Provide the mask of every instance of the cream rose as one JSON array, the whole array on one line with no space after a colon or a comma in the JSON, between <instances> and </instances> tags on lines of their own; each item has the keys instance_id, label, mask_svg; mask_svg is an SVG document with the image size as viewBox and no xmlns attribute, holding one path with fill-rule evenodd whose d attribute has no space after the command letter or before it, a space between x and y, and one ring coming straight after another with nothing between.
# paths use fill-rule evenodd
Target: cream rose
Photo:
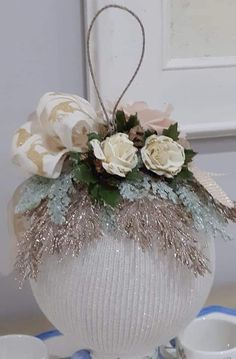
<instances>
[{"instance_id":1,"label":"cream rose","mask_svg":"<svg viewBox=\"0 0 236 359\"><path fill-rule=\"evenodd\" d=\"M182 146L167 136L162 136L152 135L147 138L145 145L141 150L142 159L146 167L150 170L158 175L168 177L166 178L171 178L178 174L181 170L184 164L185 160L185 155L183 146Z\"/></svg>"},{"instance_id":2,"label":"cream rose","mask_svg":"<svg viewBox=\"0 0 236 359\"><path fill-rule=\"evenodd\" d=\"M134 146L133 142L129 140L128 135L121 133L117 133L107 138L101 143L95 139L90 142L94 152L96 158L102 161L102 166L108 173L122 177L126 176L128 172L132 171L136 166L138 162L138 159L136 154L137 150Z\"/></svg>"},{"instance_id":3,"label":"cream rose","mask_svg":"<svg viewBox=\"0 0 236 359\"><path fill-rule=\"evenodd\" d=\"M60 175L64 161L69 151L84 152L88 152L88 139L87 134L91 132L98 132L101 122L92 106L84 99L76 95L50 92L45 94L40 100L35 113L31 116L30 120L20 127L13 138L12 151L13 161L31 173L50 178L56 178Z\"/></svg>"}]
</instances>

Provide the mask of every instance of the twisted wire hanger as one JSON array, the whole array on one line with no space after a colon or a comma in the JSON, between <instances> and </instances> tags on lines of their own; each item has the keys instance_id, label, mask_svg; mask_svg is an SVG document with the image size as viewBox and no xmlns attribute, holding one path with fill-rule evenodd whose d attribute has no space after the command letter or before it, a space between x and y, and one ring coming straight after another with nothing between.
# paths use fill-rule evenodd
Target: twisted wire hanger
<instances>
[{"instance_id":1,"label":"twisted wire hanger","mask_svg":"<svg viewBox=\"0 0 236 359\"><path fill-rule=\"evenodd\" d=\"M124 6L113 4L102 7L97 13L96 13L92 20L88 30L86 46L88 63L89 69L98 99L105 116L110 132L114 129L114 120L116 111L123 97L137 75L139 71L144 58L146 41L145 38L145 30L142 22L138 16L131 10ZM122 10L127 12L135 18L140 26L141 31L142 35L142 48L139 62L131 78L119 97L114 106L112 114L112 119L110 119L107 111L101 96L100 90L99 90L94 71L91 58L90 44L91 40L91 33L94 25L97 19L100 15L102 13L107 10L112 8Z\"/></svg>"}]
</instances>

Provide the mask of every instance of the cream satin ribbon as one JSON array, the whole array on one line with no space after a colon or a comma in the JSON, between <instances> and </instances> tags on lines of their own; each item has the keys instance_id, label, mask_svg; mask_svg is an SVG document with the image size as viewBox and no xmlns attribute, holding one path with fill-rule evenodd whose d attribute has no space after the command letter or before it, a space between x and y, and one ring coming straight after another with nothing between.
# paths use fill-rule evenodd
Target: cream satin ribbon
<instances>
[{"instance_id":1,"label":"cream satin ribbon","mask_svg":"<svg viewBox=\"0 0 236 359\"><path fill-rule=\"evenodd\" d=\"M37 108L35 112L25 124L19 128L13 138L12 151L12 157L14 162L22 167L32 174L36 174L44 177L53 178L57 178L60 174L66 155L69 151L87 152L87 134L91 132L98 132L99 128L102 122L89 102L79 96L60 93L49 92L45 94L40 100Z\"/></svg>"},{"instance_id":2,"label":"cream satin ribbon","mask_svg":"<svg viewBox=\"0 0 236 359\"><path fill-rule=\"evenodd\" d=\"M193 165L189 166L193 174L196 179L208 192L214 199L223 205L229 208L234 208L234 203L218 184L216 183L212 177L212 174L209 173L205 171L201 170Z\"/></svg>"}]
</instances>

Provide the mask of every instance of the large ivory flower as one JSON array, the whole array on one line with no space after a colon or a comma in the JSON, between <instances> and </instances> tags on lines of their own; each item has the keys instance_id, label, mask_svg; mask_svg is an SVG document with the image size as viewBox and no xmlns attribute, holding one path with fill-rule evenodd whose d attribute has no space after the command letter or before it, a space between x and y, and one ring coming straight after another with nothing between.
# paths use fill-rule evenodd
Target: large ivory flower
<instances>
[{"instance_id":1,"label":"large ivory flower","mask_svg":"<svg viewBox=\"0 0 236 359\"><path fill-rule=\"evenodd\" d=\"M87 152L88 141L87 134L90 132L97 132L100 124L95 111L89 103L84 99L76 95L49 92L45 94L40 100L37 109L28 122L19 128L13 139L12 151L13 161L31 173L50 178L56 178L60 175L64 160L68 151Z\"/></svg>"},{"instance_id":2,"label":"large ivory flower","mask_svg":"<svg viewBox=\"0 0 236 359\"><path fill-rule=\"evenodd\" d=\"M145 145L141 150L142 159L146 167L150 170L158 175L168 177L166 178L171 178L178 174L181 170L184 164L185 160L185 154L183 146L182 146L167 136L162 136L152 135L147 138Z\"/></svg>"},{"instance_id":3,"label":"large ivory flower","mask_svg":"<svg viewBox=\"0 0 236 359\"><path fill-rule=\"evenodd\" d=\"M102 161L102 166L108 173L122 177L125 177L127 173L131 171L136 167L138 160L136 154L137 150L134 146L133 142L129 140L128 135L121 133L117 133L107 138L101 143L95 139L89 142L93 148L94 154L96 158Z\"/></svg>"}]
</instances>

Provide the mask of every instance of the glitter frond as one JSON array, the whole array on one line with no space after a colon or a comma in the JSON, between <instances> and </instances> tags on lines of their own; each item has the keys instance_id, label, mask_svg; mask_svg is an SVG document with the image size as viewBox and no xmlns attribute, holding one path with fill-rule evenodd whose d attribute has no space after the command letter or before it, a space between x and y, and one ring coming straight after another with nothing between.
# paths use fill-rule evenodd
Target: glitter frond
<instances>
[{"instance_id":1,"label":"glitter frond","mask_svg":"<svg viewBox=\"0 0 236 359\"><path fill-rule=\"evenodd\" d=\"M192 187L194 191L201 200L202 201L208 205L208 203L212 203L211 204L220 215L224 217L224 218L233 222L236 222L236 206L234 202L234 207L230 208L230 207L224 205L218 201L208 192L206 188L201 185L202 184L197 181L193 181L191 184L191 188Z\"/></svg>"},{"instance_id":2,"label":"glitter frond","mask_svg":"<svg viewBox=\"0 0 236 359\"><path fill-rule=\"evenodd\" d=\"M196 239L196 234L191 229L191 218L183 207L171 203L164 200L158 199L151 200L146 198L135 202L129 202L125 201L120 207L116 214L117 222L117 227L121 229L127 237L138 242L143 249L151 248L156 242L165 255L168 251L172 252L175 259L183 264L193 271L195 275L203 275L209 271L208 266L208 261L198 247L198 242Z\"/></svg>"},{"instance_id":3,"label":"glitter frond","mask_svg":"<svg viewBox=\"0 0 236 359\"><path fill-rule=\"evenodd\" d=\"M227 225L227 221L224 216L219 213L211 202L206 203L202 202L195 192L189 187L181 185L178 185L176 189L176 193L184 206L191 214L193 219L193 223L197 231L205 231L210 235L214 237L218 237L227 240L231 239L229 235L227 234L226 229Z\"/></svg>"},{"instance_id":4,"label":"glitter frond","mask_svg":"<svg viewBox=\"0 0 236 359\"><path fill-rule=\"evenodd\" d=\"M102 233L100 223L100 206L91 204L91 199L85 191L79 191L73 199L68 208L66 215L66 221L61 225L57 225L53 223L48 213L47 200L42 202L34 211L28 212L24 215L17 218L18 226L25 227L24 231L17 231L18 239L18 254L15 266L20 278L21 283L28 278L32 278L36 279L42 264L46 256L56 254L61 258L69 255L73 256L78 255L82 246L87 245L93 241L100 239Z\"/></svg>"},{"instance_id":5,"label":"glitter frond","mask_svg":"<svg viewBox=\"0 0 236 359\"><path fill-rule=\"evenodd\" d=\"M161 199L150 199L146 198L135 201L124 200L115 210L109 209L105 216L103 207L96 203L92 202L86 190L81 189L74 195L65 215L65 221L61 226L53 223L48 213L48 200L43 201L36 209L17 218L26 226L23 232L17 231L18 239L18 256L16 264L16 269L23 279L30 277L36 279L41 266L46 256L57 253L60 259L69 254L73 256L79 255L81 248L101 238L104 234L108 234L117 239L122 238L136 241L143 250L158 247L165 254L170 252L176 260L183 264L196 275L203 275L209 271L207 259L199 248L198 233L191 230L191 216L180 206Z\"/></svg>"}]
</instances>

